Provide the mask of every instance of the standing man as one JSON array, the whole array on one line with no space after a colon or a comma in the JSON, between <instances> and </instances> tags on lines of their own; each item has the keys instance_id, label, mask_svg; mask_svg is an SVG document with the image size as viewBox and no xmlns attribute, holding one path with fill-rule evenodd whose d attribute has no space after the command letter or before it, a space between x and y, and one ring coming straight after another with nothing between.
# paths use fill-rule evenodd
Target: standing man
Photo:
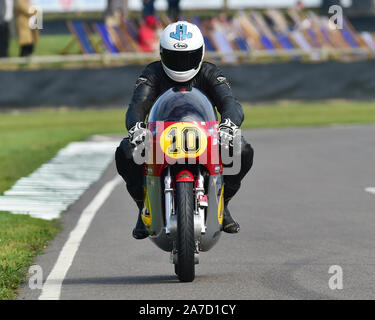
<instances>
[{"instance_id":1,"label":"standing man","mask_svg":"<svg viewBox=\"0 0 375 320\"><path fill-rule=\"evenodd\" d=\"M21 49L20 50L20 56L23 57L29 56L33 53L35 45L39 39L39 29L31 29L29 24L30 18L37 13L30 13L29 9L30 9L30 0L17 0L15 7L15 13L19 44Z\"/></svg>"},{"instance_id":2,"label":"standing man","mask_svg":"<svg viewBox=\"0 0 375 320\"><path fill-rule=\"evenodd\" d=\"M107 3L107 7L104 13L106 25L111 26L117 26L121 24L123 20L123 18L127 16L128 12L128 0L108 0Z\"/></svg>"},{"instance_id":3,"label":"standing man","mask_svg":"<svg viewBox=\"0 0 375 320\"><path fill-rule=\"evenodd\" d=\"M172 22L174 22L178 21L180 14L180 0L168 0L168 15Z\"/></svg>"},{"instance_id":4,"label":"standing man","mask_svg":"<svg viewBox=\"0 0 375 320\"><path fill-rule=\"evenodd\" d=\"M155 16L153 15L149 15L147 16L146 16L143 23L138 32L138 42L139 46L143 52L156 52L159 47L159 45L156 34L157 24L157 20Z\"/></svg>"},{"instance_id":5,"label":"standing man","mask_svg":"<svg viewBox=\"0 0 375 320\"><path fill-rule=\"evenodd\" d=\"M144 18L149 15L155 15L155 11L154 2L156 0L143 0L143 8L142 17Z\"/></svg>"},{"instance_id":6,"label":"standing man","mask_svg":"<svg viewBox=\"0 0 375 320\"><path fill-rule=\"evenodd\" d=\"M13 0L0 0L0 58L8 57L9 39L10 38L9 33L9 25L11 21L13 18L13 13L14 7Z\"/></svg>"},{"instance_id":7,"label":"standing man","mask_svg":"<svg viewBox=\"0 0 375 320\"><path fill-rule=\"evenodd\" d=\"M305 8L304 3L300 0L299 2L298 0L295 6L296 11L298 12L302 12Z\"/></svg>"}]
</instances>

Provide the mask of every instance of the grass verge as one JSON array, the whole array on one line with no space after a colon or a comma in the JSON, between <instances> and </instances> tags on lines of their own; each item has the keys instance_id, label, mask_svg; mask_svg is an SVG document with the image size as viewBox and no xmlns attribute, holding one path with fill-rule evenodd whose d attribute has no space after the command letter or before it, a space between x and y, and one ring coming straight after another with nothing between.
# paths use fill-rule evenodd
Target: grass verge
<instances>
[{"instance_id":1,"label":"grass verge","mask_svg":"<svg viewBox=\"0 0 375 320\"><path fill-rule=\"evenodd\" d=\"M53 156L60 149L70 142L83 140L92 134L119 133L123 132L124 110L117 109L107 110L68 110L64 109L54 110L19 113L0 113L0 194L8 189L21 177L28 175ZM22 215L14 215L7 213L0 213L0 299L11 299L15 297L17 288L25 278L28 268L32 263L34 257L41 252L58 231L59 227L56 221L45 221ZM263 105L250 108L245 106L245 119L242 129L259 128L309 126L318 126L338 124L364 124L375 123L375 103L342 103L294 103L286 105Z\"/></svg>"},{"instance_id":2,"label":"grass verge","mask_svg":"<svg viewBox=\"0 0 375 320\"><path fill-rule=\"evenodd\" d=\"M15 215L4 212L0 212L0 300L15 298L18 285L23 282L28 271L29 266L32 265L33 260L36 255L41 253L48 243L48 241L54 237L60 229L59 224L55 221L46 221L39 219L32 218L26 215Z\"/></svg>"},{"instance_id":3,"label":"grass verge","mask_svg":"<svg viewBox=\"0 0 375 320\"><path fill-rule=\"evenodd\" d=\"M8 189L19 178L27 175L36 169L43 163L50 159L60 149L72 141L79 141L85 139L89 136L94 134L123 132L124 114L124 110L108 110L102 111L98 110L80 111L65 110L57 111L52 110L41 112L28 112L17 114L0 114L0 139L1 143L0 154L0 193Z\"/></svg>"},{"instance_id":4,"label":"grass verge","mask_svg":"<svg viewBox=\"0 0 375 320\"><path fill-rule=\"evenodd\" d=\"M0 114L0 194L12 186L20 177L28 175L56 154L56 152L70 142L83 140L93 134L123 132L123 123L124 111L116 110L106 111L60 111L30 112L19 114ZM25 280L28 269L36 255L41 253L50 240L54 238L59 229L58 221L46 221L29 217L25 215L14 215L0 211L0 300L16 298L18 285Z\"/></svg>"}]
</instances>

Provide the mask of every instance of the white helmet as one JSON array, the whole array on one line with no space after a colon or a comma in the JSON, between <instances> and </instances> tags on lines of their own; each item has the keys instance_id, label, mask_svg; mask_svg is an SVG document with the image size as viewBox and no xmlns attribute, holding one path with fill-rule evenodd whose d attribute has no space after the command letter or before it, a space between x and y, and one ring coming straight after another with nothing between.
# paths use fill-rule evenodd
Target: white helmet
<instances>
[{"instance_id":1,"label":"white helmet","mask_svg":"<svg viewBox=\"0 0 375 320\"><path fill-rule=\"evenodd\" d=\"M185 82L190 80L199 72L203 59L205 49L203 36L199 28L194 24L184 21L178 21L167 26L162 33L160 41L160 55L163 68L167 75L173 80L177 82Z\"/></svg>"}]
</instances>

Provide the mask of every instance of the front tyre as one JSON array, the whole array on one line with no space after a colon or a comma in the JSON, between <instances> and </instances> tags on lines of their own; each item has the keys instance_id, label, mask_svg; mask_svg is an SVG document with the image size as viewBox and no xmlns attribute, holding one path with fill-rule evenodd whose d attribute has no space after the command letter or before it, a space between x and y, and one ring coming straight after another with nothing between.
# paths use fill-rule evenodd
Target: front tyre
<instances>
[{"instance_id":1,"label":"front tyre","mask_svg":"<svg viewBox=\"0 0 375 320\"><path fill-rule=\"evenodd\" d=\"M176 182L176 202L177 224L177 245L178 265L175 266L175 271L178 277L181 282L192 282L195 277L195 263L194 258L195 252L194 229L194 203L193 182Z\"/></svg>"}]
</instances>

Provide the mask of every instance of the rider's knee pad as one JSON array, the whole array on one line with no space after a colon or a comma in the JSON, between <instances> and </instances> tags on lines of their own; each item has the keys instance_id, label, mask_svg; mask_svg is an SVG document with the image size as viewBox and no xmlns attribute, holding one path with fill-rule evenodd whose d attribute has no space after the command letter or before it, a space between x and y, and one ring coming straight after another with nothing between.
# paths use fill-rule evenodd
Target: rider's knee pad
<instances>
[{"instance_id":1,"label":"rider's knee pad","mask_svg":"<svg viewBox=\"0 0 375 320\"><path fill-rule=\"evenodd\" d=\"M143 176L143 166L135 163L132 156L132 148L128 139L124 138L120 145L116 150L115 157L116 165L118 173L122 176L127 183L134 184L138 184L139 178Z\"/></svg>"}]
</instances>

